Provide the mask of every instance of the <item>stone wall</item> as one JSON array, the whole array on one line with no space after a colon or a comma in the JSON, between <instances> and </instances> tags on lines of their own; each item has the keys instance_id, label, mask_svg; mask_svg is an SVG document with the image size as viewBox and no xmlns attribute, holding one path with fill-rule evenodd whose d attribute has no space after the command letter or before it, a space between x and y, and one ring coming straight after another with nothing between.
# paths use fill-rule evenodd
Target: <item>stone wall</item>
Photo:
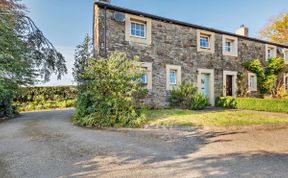
<instances>
[{"instance_id":1,"label":"stone wall","mask_svg":"<svg viewBox=\"0 0 288 178\"><path fill-rule=\"evenodd\" d=\"M146 99L146 103L156 107L168 107L167 97L169 93L166 89L166 64L178 65L182 65L182 81L189 80L196 84L197 80L197 69L201 68L208 69L214 69L215 75L215 97L223 95L223 70L245 72L241 65L244 62L253 59L260 59L264 64L265 60L265 44L243 38L238 38L239 47L238 48L238 57L226 56L222 56L222 34L215 33L215 53L197 52L197 29L189 27L173 24L152 19L152 45L143 45L125 41L125 23L120 23L113 20L113 10L107 10L107 52L118 51L126 52L128 56L139 56L143 62L153 62L153 87ZM103 56L104 46L104 9L99 9L99 10L95 17L98 24L95 30L99 36L98 41L94 44L99 55Z\"/></svg>"}]
</instances>

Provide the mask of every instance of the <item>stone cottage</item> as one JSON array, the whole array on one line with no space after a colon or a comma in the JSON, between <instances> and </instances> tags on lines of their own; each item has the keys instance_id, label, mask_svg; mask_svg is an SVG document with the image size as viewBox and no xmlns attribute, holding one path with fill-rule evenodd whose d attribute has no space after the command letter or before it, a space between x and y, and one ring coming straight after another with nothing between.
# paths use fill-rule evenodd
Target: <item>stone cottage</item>
<instances>
[{"instance_id":1,"label":"stone cottage","mask_svg":"<svg viewBox=\"0 0 288 178\"><path fill-rule=\"evenodd\" d=\"M109 52L116 51L125 52L129 57L134 56L139 56L143 67L147 72L142 78L148 89L149 93L145 100L146 103L155 107L166 107L170 104L166 101L172 88L182 81L191 81L197 86L200 91L208 97L212 106L215 104L215 98L219 96L237 96L237 79L240 73L245 73L247 77L247 88L250 93L257 93L257 78L255 74L245 71L241 65L246 61L253 59L259 59L265 64L268 58L280 56L285 58L288 64L288 46L273 43L249 37L247 27L242 26L237 30L235 34L166 18L124 8L114 6L107 2L100 1L94 3L94 16L93 37L96 54L105 58ZM288 74L285 78L286 84L288 83Z\"/></svg>"}]
</instances>

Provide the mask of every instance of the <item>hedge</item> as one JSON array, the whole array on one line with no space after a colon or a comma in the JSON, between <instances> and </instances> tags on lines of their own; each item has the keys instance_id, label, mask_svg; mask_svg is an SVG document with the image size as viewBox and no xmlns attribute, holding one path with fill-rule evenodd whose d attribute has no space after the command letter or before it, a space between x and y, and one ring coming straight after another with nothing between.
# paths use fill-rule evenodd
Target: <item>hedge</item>
<instances>
[{"instance_id":1,"label":"hedge","mask_svg":"<svg viewBox=\"0 0 288 178\"><path fill-rule=\"evenodd\" d=\"M225 97L221 97L217 99L217 106L223 107L225 108L238 109L253 110L258 111L277 112L281 112L288 113L288 100L286 99L269 99L249 98L239 98Z\"/></svg>"},{"instance_id":2,"label":"hedge","mask_svg":"<svg viewBox=\"0 0 288 178\"><path fill-rule=\"evenodd\" d=\"M58 109L70 107L74 107L77 94L77 91L75 87L71 86L51 86L47 87L25 87L21 88L14 99L14 105L17 106L18 110L21 111L31 111L35 110L54 109Z\"/></svg>"}]
</instances>

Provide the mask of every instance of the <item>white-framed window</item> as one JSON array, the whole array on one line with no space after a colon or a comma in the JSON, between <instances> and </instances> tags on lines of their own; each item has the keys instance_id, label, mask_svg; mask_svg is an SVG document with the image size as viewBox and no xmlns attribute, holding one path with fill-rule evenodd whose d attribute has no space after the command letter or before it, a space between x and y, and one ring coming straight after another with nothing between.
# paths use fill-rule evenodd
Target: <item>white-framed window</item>
<instances>
[{"instance_id":1,"label":"white-framed window","mask_svg":"<svg viewBox=\"0 0 288 178\"><path fill-rule=\"evenodd\" d=\"M131 32L130 35L134 37L145 38L146 38L146 25L147 24L134 21L131 21L130 28Z\"/></svg>"},{"instance_id":2,"label":"white-framed window","mask_svg":"<svg viewBox=\"0 0 288 178\"><path fill-rule=\"evenodd\" d=\"M177 84L181 83L181 66L175 65L166 65L166 89L168 90L172 90L175 86L176 88Z\"/></svg>"},{"instance_id":3,"label":"white-framed window","mask_svg":"<svg viewBox=\"0 0 288 178\"><path fill-rule=\"evenodd\" d=\"M222 42L223 48L223 55L233 56L237 57L238 55L238 38L236 37L231 36L223 35L223 44Z\"/></svg>"},{"instance_id":4,"label":"white-framed window","mask_svg":"<svg viewBox=\"0 0 288 178\"><path fill-rule=\"evenodd\" d=\"M207 52L214 53L215 51L215 34L212 32L201 30L197 30L197 51L200 52Z\"/></svg>"},{"instance_id":5,"label":"white-framed window","mask_svg":"<svg viewBox=\"0 0 288 178\"><path fill-rule=\"evenodd\" d=\"M233 46L232 47L233 41L231 40L226 40L224 50L227 52L232 52Z\"/></svg>"},{"instance_id":6,"label":"white-framed window","mask_svg":"<svg viewBox=\"0 0 288 178\"><path fill-rule=\"evenodd\" d=\"M210 49L210 45L211 47L210 42L210 36L206 35L200 35L200 47L206 49Z\"/></svg>"},{"instance_id":7,"label":"white-framed window","mask_svg":"<svg viewBox=\"0 0 288 178\"><path fill-rule=\"evenodd\" d=\"M288 49L284 49L284 56L285 64L288 64Z\"/></svg>"},{"instance_id":8,"label":"white-framed window","mask_svg":"<svg viewBox=\"0 0 288 178\"><path fill-rule=\"evenodd\" d=\"M140 78L140 81L143 82L148 90L152 90L152 83L153 79L152 72L153 69L152 68L153 63L147 62L140 62L141 68L143 72L143 74Z\"/></svg>"},{"instance_id":9,"label":"white-framed window","mask_svg":"<svg viewBox=\"0 0 288 178\"><path fill-rule=\"evenodd\" d=\"M152 19L140 16L130 14L126 13L125 16L126 17L125 24L125 41L133 43L133 44L150 45L152 44Z\"/></svg>"},{"instance_id":10,"label":"white-framed window","mask_svg":"<svg viewBox=\"0 0 288 178\"><path fill-rule=\"evenodd\" d=\"M169 75L169 81L170 85L176 85L177 83L177 70L175 70L171 69Z\"/></svg>"},{"instance_id":11,"label":"white-framed window","mask_svg":"<svg viewBox=\"0 0 288 178\"><path fill-rule=\"evenodd\" d=\"M248 90L251 91L257 91L257 75L253 73L248 73Z\"/></svg>"},{"instance_id":12,"label":"white-framed window","mask_svg":"<svg viewBox=\"0 0 288 178\"><path fill-rule=\"evenodd\" d=\"M277 57L277 50L276 46L268 45L266 45L266 61L268 61L268 59Z\"/></svg>"},{"instance_id":13,"label":"white-framed window","mask_svg":"<svg viewBox=\"0 0 288 178\"><path fill-rule=\"evenodd\" d=\"M144 69L144 74L140 77L140 81L144 83L146 86L148 83L148 77L147 70L149 70L145 67L142 67L143 71Z\"/></svg>"}]
</instances>

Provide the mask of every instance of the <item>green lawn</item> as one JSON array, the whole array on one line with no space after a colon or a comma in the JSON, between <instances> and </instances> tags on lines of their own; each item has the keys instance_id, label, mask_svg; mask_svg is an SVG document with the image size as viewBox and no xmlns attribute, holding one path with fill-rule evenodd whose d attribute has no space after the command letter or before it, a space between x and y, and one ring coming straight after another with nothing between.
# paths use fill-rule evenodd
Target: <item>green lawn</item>
<instances>
[{"instance_id":1,"label":"green lawn","mask_svg":"<svg viewBox=\"0 0 288 178\"><path fill-rule=\"evenodd\" d=\"M254 125L277 124L288 124L288 114L270 113L264 113L252 111L223 110L219 111L195 111L175 109L165 109L161 110L145 110L143 113L148 120L148 124L152 126L158 125L171 126L235 126Z\"/></svg>"}]
</instances>

